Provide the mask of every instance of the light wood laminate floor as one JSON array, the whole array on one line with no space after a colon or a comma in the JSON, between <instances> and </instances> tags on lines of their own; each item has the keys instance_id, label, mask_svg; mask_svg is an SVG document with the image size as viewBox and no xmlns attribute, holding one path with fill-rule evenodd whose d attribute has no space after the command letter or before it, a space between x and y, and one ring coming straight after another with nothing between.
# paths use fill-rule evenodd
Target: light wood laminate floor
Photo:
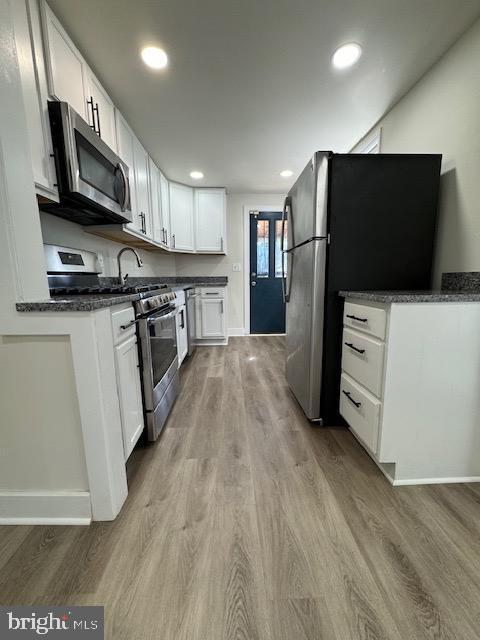
<instances>
[{"instance_id":1,"label":"light wood laminate floor","mask_svg":"<svg viewBox=\"0 0 480 640\"><path fill-rule=\"evenodd\" d=\"M228 347L199 348L182 370L182 391L161 439L154 445L135 451L128 465L130 494L121 514L114 523L95 523L88 527L0 527L0 604L104 604L108 640L367 640L479 639L480 633L480 489L475 485L459 485L392 488L348 431L342 428L311 428L290 395L283 374L284 354L282 337L232 338Z\"/></svg>"}]
</instances>

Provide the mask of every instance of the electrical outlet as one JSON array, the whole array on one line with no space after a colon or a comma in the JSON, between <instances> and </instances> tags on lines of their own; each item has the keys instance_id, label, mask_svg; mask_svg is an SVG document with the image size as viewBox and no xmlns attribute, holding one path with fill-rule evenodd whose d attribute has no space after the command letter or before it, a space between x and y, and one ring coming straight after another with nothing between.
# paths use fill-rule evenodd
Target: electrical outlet
<instances>
[{"instance_id":1,"label":"electrical outlet","mask_svg":"<svg viewBox=\"0 0 480 640\"><path fill-rule=\"evenodd\" d=\"M232 271L235 272L241 272L241 263L232 263Z\"/></svg>"}]
</instances>

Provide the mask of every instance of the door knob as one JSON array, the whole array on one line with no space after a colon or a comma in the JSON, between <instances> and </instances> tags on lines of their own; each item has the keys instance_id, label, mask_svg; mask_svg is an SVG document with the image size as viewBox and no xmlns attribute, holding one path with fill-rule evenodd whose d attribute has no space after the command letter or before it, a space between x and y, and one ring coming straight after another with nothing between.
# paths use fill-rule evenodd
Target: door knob
<instances>
[{"instance_id":1,"label":"door knob","mask_svg":"<svg viewBox=\"0 0 480 640\"><path fill-rule=\"evenodd\" d=\"M256 275L256 272L252 272L251 275L252 277L256 277L257 273Z\"/></svg>"},{"instance_id":2,"label":"door knob","mask_svg":"<svg viewBox=\"0 0 480 640\"><path fill-rule=\"evenodd\" d=\"M254 286L252 287L256 286L256 282L254 281L252 281L251 284L251 286Z\"/></svg>"}]
</instances>

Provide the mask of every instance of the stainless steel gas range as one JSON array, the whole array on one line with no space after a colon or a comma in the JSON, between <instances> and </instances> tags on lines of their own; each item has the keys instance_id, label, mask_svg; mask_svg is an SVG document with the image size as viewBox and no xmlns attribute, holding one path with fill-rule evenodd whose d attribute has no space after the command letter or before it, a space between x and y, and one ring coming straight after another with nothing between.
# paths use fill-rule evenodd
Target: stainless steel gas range
<instances>
[{"instance_id":1,"label":"stainless steel gas range","mask_svg":"<svg viewBox=\"0 0 480 640\"><path fill-rule=\"evenodd\" d=\"M44 245L49 285L51 295L65 298L71 295L108 296L122 296L126 294L136 294L137 299L133 301L135 317L131 324L136 324L139 354L144 411L148 440L156 440L162 430L179 391L179 381L175 316L177 312L175 305L176 294L166 285L159 283L136 285L113 283L109 280L99 278L100 269L97 255L93 252L51 245Z\"/></svg>"},{"instance_id":2,"label":"stainless steel gas range","mask_svg":"<svg viewBox=\"0 0 480 640\"><path fill-rule=\"evenodd\" d=\"M162 292L144 297L134 303L140 352L144 406L148 436L148 440L155 440L161 432L173 404L179 392L179 382L175 316L177 312L174 301L176 294L168 289L162 289Z\"/></svg>"}]
</instances>

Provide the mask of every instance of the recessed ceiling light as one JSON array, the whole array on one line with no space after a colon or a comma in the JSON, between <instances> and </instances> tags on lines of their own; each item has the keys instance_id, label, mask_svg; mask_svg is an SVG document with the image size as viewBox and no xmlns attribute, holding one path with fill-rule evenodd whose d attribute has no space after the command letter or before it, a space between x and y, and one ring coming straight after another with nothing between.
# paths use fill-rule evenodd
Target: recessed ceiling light
<instances>
[{"instance_id":1,"label":"recessed ceiling light","mask_svg":"<svg viewBox=\"0 0 480 640\"><path fill-rule=\"evenodd\" d=\"M333 66L339 69L343 69L351 66L356 63L359 59L361 55L362 51L361 46L355 43L348 43L338 48L334 53L332 59Z\"/></svg>"},{"instance_id":2,"label":"recessed ceiling light","mask_svg":"<svg viewBox=\"0 0 480 640\"><path fill-rule=\"evenodd\" d=\"M199 180L203 178L204 176L204 174L200 171L193 171L190 173L190 177L196 180Z\"/></svg>"},{"instance_id":3,"label":"recessed ceiling light","mask_svg":"<svg viewBox=\"0 0 480 640\"><path fill-rule=\"evenodd\" d=\"M286 178L290 177L293 175L293 171L287 169L280 172L280 176Z\"/></svg>"},{"instance_id":4,"label":"recessed ceiling light","mask_svg":"<svg viewBox=\"0 0 480 640\"><path fill-rule=\"evenodd\" d=\"M161 69L166 67L168 63L168 57L165 51L157 47L150 46L142 49L141 56L146 65L154 69Z\"/></svg>"}]
</instances>

